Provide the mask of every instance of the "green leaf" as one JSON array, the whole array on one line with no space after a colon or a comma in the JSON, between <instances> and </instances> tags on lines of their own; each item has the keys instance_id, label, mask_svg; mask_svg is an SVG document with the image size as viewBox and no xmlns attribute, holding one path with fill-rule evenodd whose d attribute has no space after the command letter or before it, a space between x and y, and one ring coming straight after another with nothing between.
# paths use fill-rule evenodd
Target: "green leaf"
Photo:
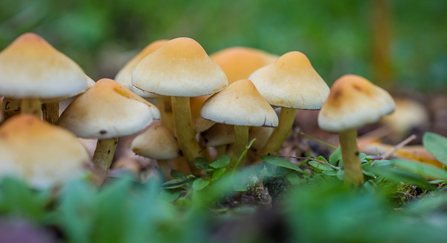
<instances>
[{"instance_id":1,"label":"green leaf","mask_svg":"<svg viewBox=\"0 0 447 243\"><path fill-rule=\"evenodd\" d=\"M337 174L337 172L333 171L322 171L322 175L323 174L330 176L336 176Z\"/></svg>"},{"instance_id":2,"label":"green leaf","mask_svg":"<svg viewBox=\"0 0 447 243\"><path fill-rule=\"evenodd\" d=\"M308 164L323 171L333 171L333 169L329 166L325 164L321 163L317 161L308 161Z\"/></svg>"},{"instance_id":3,"label":"green leaf","mask_svg":"<svg viewBox=\"0 0 447 243\"><path fill-rule=\"evenodd\" d=\"M192 187L195 190L201 190L203 189L210 184L210 181L203 180L202 178L196 178L198 179L194 180Z\"/></svg>"},{"instance_id":4,"label":"green leaf","mask_svg":"<svg viewBox=\"0 0 447 243\"><path fill-rule=\"evenodd\" d=\"M221 168L217 170L213 173L213 175L211 181L214 181L222 177L222 176L226 170L226 168Z\"/></svg>"},{"instance_id":5,"label":"green leaf","mask_svg":"<svg viewBox=\"0 0 447 243\"><path fill-rule=\"evenodd\" d=\"M183 186L188 182L184 179L178 178L179 179L174 179L169 181L162 184L163 187L167 189L171 189L178 188Z\"/></svg>"},{"instance_id":6,"label":"green leaf","mask_svg":"<svg viewBox=\"0 0 447 243\"><path fill-rule=\"evenodd\" d=\"M289 161L279 157L273 156L261 156L261 159L270 164L286 168L291 169L297 171L301 173L304 173L304 171L294 164Z\"/></svg>"},{"instance_id":7,"label":"green leaf","mask_svg":"<svg viewBox=\"0 0 447 243\"><path fill-rule=\"evenodd\" d=\"M342 162L341 151L341 147L339 147L330 155L329 159L329 163L333 165L337 165L337 162L340 161L339 165L337 166L342 167Z\"/></svg>"},{"instance_id":8,"label":"green leaf","mask_svg":"<svg viewBox=\"0 0 447 243\"><path fill-rule=\"evenodd\" d=\"M203 170L207 170L209 167L209 160L207 158L203 157L199 157L195 159L194 164L198 169Z\"/></svg>"},{"instance_id":9,"label":"green leaf","mask_svg":"<svg viewBox=\"0 0 447 243\"><path fill-rule=\"evenodd\" d=\"M160 199L168 202L172 202L176 200L179 196L180 195L180 191L166 190L162 190L160 193L159 197Z\"/></svg>"},{"instance_id":10,"label":"green leaf","mask_svg":"<svg viewBox=\"0 0 447 243\"><path fill-rule=\"evenodd\" d=\"M247 186L238 184L234 185L233 186L233 190L236 191L243 192L247 191Z\"/></svg>"},{"instance_id":11,"label":"green leaf","mask_svg":"<svg viewBox=\"0 0 447 243\"><path fill-rule=\"evenodd\" d=\"M275 170L275 175L276 175L280 176L285 175L291 172L291 171L295 171L287 168L286 168L278 166L277 166Z\"/></svg>"},{"instance_id":12,"label":"green leaf","mask_svg":"<svg viewBox=\"0 0 447 243\"><path fill-rule=\"evenodd\" d=\"M171 170L171 173L170 174L172 178L186 178L187 176L188 175L183 172L175 170Z\"/></svg>"},{"instance_id":13,"label":"green leaf","mask_svg":"<svg viewBox=\"0 0 447 243\"><path fill-rule=\"evenodd\" d=\"M423 144L427 151L431 153L438 160L442 163L447 165L447 138L444 137L437 134L426 132L423 137Z\"/></svg>"},{"instance_id":14,"label":"green leaf","mask_svg":"<svg viewBox=\"0 0 447 243\"><path fill-rule=\"evenodd\" d=\"M287 174L286 177L292 185L297 185L301 183L301 181L297 173L295 172L291 172Z\"/></svg>"},{"instance_id":15,"label":"green leaf","mask_svg":"<svg viewBox=\"0 0 447 243\"><path fill-rule=\"evenodd\" d=\"M376 175L383 177L388 181L392 182L397 183L404 181L421 187L430 189L434 189L435 188L431 185L424 179L420 176L416 174L406 171L399 169L394 168L391 166L377 166L379 167L371 166L365 166L364 169L373 173Z\"/></svg>"},{"instance_id":16,"label":"green leaf","mask_svg":"<svg viewBox=\"0 0 447 243\"><path fill-rule=\"evenodd\" d=\"M215 168L221 168L227 166L230 162L230 157L226 155L223 155L216 160L209 164L210 167Z\"/></svg>"},{"instance_id":17,"label":"green leaf","mask_svg":"<svg viewBox=\"0 0 447 243\"><path fill-rule=\"evenodd\" d=\"M337 178L340 180L344 180L344 170L339 170L337 173Z\"/></svg>"},{"instance_id":18,"label":"green leaf","mask_svg":"<svg viewBox=\"0 0 447 243\"><path fill-rule=\"evenodd\" d=\"M426 164L419 162L411 161L407 160L395 159L396 160L392 160L392 164L407 171L409 171L422 176L422 177L432 179L440 179L447 180L447 171L443 170L431 165Z\"/></svg>"}]
</instances>

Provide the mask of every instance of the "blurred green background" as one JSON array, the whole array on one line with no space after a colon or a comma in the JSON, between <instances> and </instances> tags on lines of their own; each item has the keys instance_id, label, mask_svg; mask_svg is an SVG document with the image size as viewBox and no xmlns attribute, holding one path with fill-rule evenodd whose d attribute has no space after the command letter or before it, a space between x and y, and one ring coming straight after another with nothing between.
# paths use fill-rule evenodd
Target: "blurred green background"
<instances>
[{"instance_id":1,"label":"blurred green background","mask_svg":"<svg viewBox=\"0 0 447 243\"><path fill-rule=\"evenodd\" d=\"M392 1L382 0L322 0L316 1L302 0L284 1L250 0L207 1L189 0L167 0L161 1L142 0L0 0L0 49L4 48L23 32L34 32L42 36L58 49L69 56L81 65L89 76L96 80L103 77L113 78L118 70L135 54L152 41L185 36L195 39L210 53L232 46L244 46L257 48L280 55L295 49L306 54L322 77L330 84L343 74L351 73L358 74L385 86L391 86L390 81L405 89L435 92L445 91L447 86L447 0L396 0Z\"/></svg>"}]
</instances>

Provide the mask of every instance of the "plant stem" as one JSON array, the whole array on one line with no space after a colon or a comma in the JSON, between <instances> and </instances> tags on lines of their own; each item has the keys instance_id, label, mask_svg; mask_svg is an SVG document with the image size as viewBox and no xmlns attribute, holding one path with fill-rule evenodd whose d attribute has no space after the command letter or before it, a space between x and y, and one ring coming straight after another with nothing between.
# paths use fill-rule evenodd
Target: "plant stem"
<instances>
[{"instance_id":1,"label":"plant stem","mask_svg":"<svg viewBox=\"0 0 447 243\"><path fill-rule=\"evenodd\" d=\"M187 161L193 174L197 174L201 171L194 166L194 160L199 157L204 157L200 147L195 138L193 127L192 118L190 108L190 99L187 97L171 97L173 114L174 116L174 123L177 136L178 142L183 154Z\"/></svg>"},{"instance_id":2,"label":"plant stem","mask_svg":"<svg viewBox=\"0 0 447 243\"><path fill-rule=\"evenodd\" d=\"M363 184L363 173L356 140L357 136L357 129L351 129L339 133L339 137L341 149L344 171L345 169L344 178L345 182L353 185L357 187Z\"/></svg>"},{"instance_id":3,"label":"plant stem","mask_svg":"<svg viewBox=\"0 0 447 243\"><path fill-rule=\"evenodd\" d=\"M104 177L104 180L110 168L114 155L118 142L118 138L116 137L117 138L105 139L98 139L97 145L93 156L93 162Z\"/></svg>"},{"instance_id":4,"label":"plant stem","mask_svg":"<svg viewBox=\"0 0 447 243\"><path fill-rule=\"evenodd\" d=\"M238 126L234 125L235 133L235 141L234 143L235 149L231 158L231 162L230 163L229 168L235 168L236 166L240 168L244 166L245 164L245 156L241 157L241 162L238 166L236 165L243 152L245 151L249 136L249 127L247 126Z\"/></svg>"},{"instance_id":5,"label":"plant stem","mask_svg":"<svg viewBox=\"0 0 447 243\"><path fill-rule=\"evenodd\" d=\"M21 114L31 114L37 116L40 120L41 118L41 114L42 104L39 98L30 98L28 99L22 99L21 104Z\"/></svg>"},{"instance_id":6,"label":"plant stem","mask_svg":"<svg viewBox=\"0 0 447 243\"><path fill-rule=\"evenodd\" d=\"M296 110L292 108L288 108L282 107L281 110L278 127L275 128L271 136L264 147L260 152L261 155L274 154L278 153L282 145L289 135L292 128L295 117Z\"/></svg>"},{"instance_id":7,"label":"plant stem","mask_svg":"<svg viewBox=\"0 0 447 243\"><path fill-rule=\"evenodd\" d=\"M58 122L59 116L59 102L48 102L50 103L46 103L42 104L42 106L43 120L48 122L52 124L56 124Z\"/></svg>"},{"instance_id":8,"label":"plant stem","mask_svg":"<svg viewBox=\"0 0 447 243\"><path fill-rule=\"evenodd\" d=\"M315 138L309 135L302 132L298 132L298 134L302 135L311 139L322 144L334 149L337 149L337 147L328 143L325 142L321 140Z\"/></svg>"}]
</instances>

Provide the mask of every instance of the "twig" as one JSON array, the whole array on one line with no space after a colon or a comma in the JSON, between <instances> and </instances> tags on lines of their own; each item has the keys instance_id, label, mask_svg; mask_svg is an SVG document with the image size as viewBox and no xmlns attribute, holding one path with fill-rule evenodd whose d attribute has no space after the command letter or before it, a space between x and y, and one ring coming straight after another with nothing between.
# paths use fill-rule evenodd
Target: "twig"
<instances>
[{"instance_id":1,"label":"twig","mask_svg":"<svg viewBox=\"0 0 447 243\"><path fill-rule=\"evenodd\" d=\"M413 134L395 146L390 150L385 153L381 156L383 159L387 159L389 157L395 152L399 149L403 147L418 137L414 134Z\"/></svg>"}]
</instances>

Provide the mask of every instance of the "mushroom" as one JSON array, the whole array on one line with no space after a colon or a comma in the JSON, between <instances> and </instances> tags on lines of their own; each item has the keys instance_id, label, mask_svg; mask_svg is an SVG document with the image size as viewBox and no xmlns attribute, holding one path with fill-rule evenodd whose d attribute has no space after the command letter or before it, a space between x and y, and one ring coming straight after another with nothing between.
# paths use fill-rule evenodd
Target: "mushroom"
<instances>
[{"instance_id":1,"label":"mushroom","mask_svg":"<svg viewBox=\"0 0 447 243\"><path fill-rule=\"evenodd\" d=\"M318 119L318 123L321 129L331 132L339 133L339 137L342 155L343 164L345 172L344 177L346 182L355 186L360 186L363 182L363 174L356 141L358 128L371 123L377 122L380 118L393 112L395 108L395 104L389 93L379 87L374 85L364 78L356 75L345 75L338 79L333 85L330 93L320 112Z\"/></svg>"},{"instance_id":2,"label":"mushroom","mask_svg":"<svg viewBox=\"0 0 447 243\"><path fill-rule=\"evenodd\" d=\"M119 137L133 134L141 130L151 123L153 119L159 119L160 116L157 108L153 105L115 81L110 79L100 79L94 86L74 100L61 115L58 124L74 133L79 137L86 138L98 138L97 146L93 158L93 162L105 176L110 167Z\"/></svg>"},{"instance_id":3,"label":"mushroom","mask_svg":"<svg viewBox=\"0 0 447 243\"><path fill-rule=\"evenodd\" d=\"M278 117L273 109L257 90L251 81L247 79L243 79L235 82L224 90L208 98L202 107L201 112L202 117L211 120L215 122L234 125L235 137L235 149L230 163L230 167L235 167L238 160L243 153L248 142L249 134L249 126L269 126L274 127L278 125ZM245 158L242 158L241 162L240 167L244 166L245 162Z\"/></svg>"},{"instance_id":4,"label":"mushroom","mask_svg":"<svg viewBox=\"0 0 447 243\"><path fill-rule=\"evenodd\" d=\"M0 94L8 98L21 99L21 112L33 114L40 118L42 99L51 99L52 103L84 92L87 88L87 81L84 73L80 67L73 61L69 58L55 49L41 37L33 33L25 33L19 37L0 53ZM50 117L54 116L58 117L59 113L56 111L49 115L45 115L45 117ZM49 109L53 111L56 109Z\"/></svg>"},{"instance_id":5,"label":"mushroom","mask_svg":"<svg viewBox=\"0 0 447 243\"><path fill-rule=\"evenodd\" d=\"M90 161L87 151L79 142L74 134L62 128L49 124L30 114L19 114L7 120L0 128L0 177L8 175L16 175L26 180L35 188L47 188L82 175Z\"/></svg>"},{"instance_id":6,"label":"mushroom","mask_svg":"<svg viewBox=\"0 0 447 243\"><path fill-rule=\"evenodd\" d=\"M329 88L323 80L313 68L308 58L301 52L294 51L285 54L269 65L259 69L249 76L250 79L262 95L271 105L281 107L281 111L278 126L273 132L265 146L260 152L260 155L278 152L284 142L290 133L295 117L296 109L319 110L329 94Z\"/></svg>"},{"instance_id":7,"label":"mushroom","mask_svg":"<svg viewBox=\"0 0 447 243\"><path fill-rule=\"evenodd\" d=\"M156 125L152 126L146 131L135 138L132 143L131 147L134 152L139 155L149 158L156 159L160 170L163 176L167 179L171 179L170 173L171 169L169 165L168 160L174 159L180 156L180 148L175 138L173 133L167 128L161 124Z\"/></svg>"},{"instance_id":8,"label":"mushroom","mask_svg":"<svg viewBox=\"0 0 447 243\"><path fill-rule=\"evenodd\" d=\"M211 94L219 91L225 88L228 83L226 76L220 67L210 59L203 48L195 40L188 38L177 38L169 41L156 51L142 60L135 69L132 75L132 85L141 90L171 97L175 128L178 141L183 154L194 173L200 172L194 167L194 160L198 157L202 157L203 153L195 138L190 107L190 101L189 97L194 97Z\"/></svg>"}]
</instances>

